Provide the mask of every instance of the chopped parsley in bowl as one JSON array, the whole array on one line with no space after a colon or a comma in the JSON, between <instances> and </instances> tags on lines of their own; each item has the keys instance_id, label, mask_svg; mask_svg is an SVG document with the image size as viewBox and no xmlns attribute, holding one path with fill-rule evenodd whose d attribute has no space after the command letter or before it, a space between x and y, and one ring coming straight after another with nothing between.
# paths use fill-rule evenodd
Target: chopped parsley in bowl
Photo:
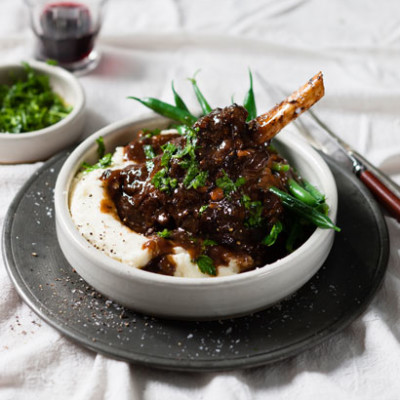
<instances>
[{"instance_id":1,"label":"chopped parsley in bowl","mask_svg":"<svg viewBox=\"0 0 400 400\"><path fill-rule=\"evenodd\" d=\"M35 61L29 61L29 63L16 63L0 64L0 163L24 163L45 160L59 151L70 146L80 138L84 124L85 95L82 87L76 77L62 68Z\"/></svg>"},{"instance_id":2,"label":"chopped parsley in bowl","mask_svg":"<svg viewBox=\"0 0 400 400\"><path fill-rule=\"evenodd\" d=\"M15 133L24 133L39 130L45 128L58 122L69 114L72 110L72 106L66 104L62 97L53 91L50 82L49 76L36 71L27 63L22 63L24 70L23 75L18 75L10 73L13 84L0 84L0 132Z\"/></svg>"}]
</instances>

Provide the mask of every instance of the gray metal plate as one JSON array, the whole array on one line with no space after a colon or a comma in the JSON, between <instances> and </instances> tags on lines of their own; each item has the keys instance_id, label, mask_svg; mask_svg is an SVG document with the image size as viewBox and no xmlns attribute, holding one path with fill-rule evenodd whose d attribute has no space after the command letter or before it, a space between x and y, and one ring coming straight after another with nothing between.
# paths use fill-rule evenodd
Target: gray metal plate
<instances>
[{"instance_id":1,"label":"gray metal plate","mask_svg":"<svg viewBox=\"0 0 400 400\"><path fill-rule=\"evenodd\" d=\"M349 324L365 310L382 281L387 265L389 249L389 240L386 225L379 208L369 193L355 177L328 160L337 182L339 193L338 224L343 231L336 235L334 245L328 259L316 276L290 298L271 308L242 318L210 322L195 322L164 320L143 315L124 308L102 296L81 279L65 259L59 247L55 231L53 191L58 172L68 154L62 153L47 162L23 187L11 205L6 218L3 234L3 255L9 275L21 297L38 315L69 338L94 351L119 359L165 369L188 371L211 371L253 367L286 358L305 350L326 339Z\"/></svg>"}]
</instances>

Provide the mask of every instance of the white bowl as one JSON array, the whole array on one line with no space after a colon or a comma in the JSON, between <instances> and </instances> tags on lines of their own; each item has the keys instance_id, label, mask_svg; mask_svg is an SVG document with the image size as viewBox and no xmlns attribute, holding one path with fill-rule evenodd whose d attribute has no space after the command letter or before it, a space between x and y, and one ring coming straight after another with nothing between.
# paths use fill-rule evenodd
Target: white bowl
<instances>
[{"instance_id":1,"label":"white bowl","mask_svg":"<svg viewBox=\"0 0 400 400\"><path fill-rule=\"evenodd\" d=\"M216 319L237 316L262 309L282 299L297 290L315 274L326 259L333 243L334 235L333 230L317 229L302 246L289 255L273 263L255 270L232 276L209 278L185 278L161 275L128 266L110 258L87 242L78 231L71 218L68 205L68 196L72 180L83 161L95 163L97 146L94 140L102 135L108 151L112 151L118 145L124 145L134 138L137 131L141 128L153 129L166 127L167 121L163 117L138 120L132 119L112 124L95 133L78 146L68 158L60 171L55 188L55 202L56 226L59 243L64 254L71 266L91 285L106 296L134 310L153 315L179 319ZM325 193L330 209L330 218L335 221L337 209L337 191L335 182L330 170L322 158L310 146L290 133L286 132L280 134L276 140L276 144L292 165L296 167L303 177L316 185Z\"/></svg>"},{"instance_id":2,"label":"white bowl","mask_svg":"<svg viewBox=\"0 0 400 400\"><path fill-rule=\"evenodd\" d=\"M32 162L46 159L62 149L72 144L78 140L82 132L84 121L84 114L85 98L83 89L78 81L73 75L62 68L35 61L29 61L29 65L37 72L49 76L51 85L53 90L62 97L65 102L74 108L69 115L57 123L43 129L24 133L14 134L0 132L0 163L13 163ZM20 63L7 64L0 65L0 84L9 84L12 82L11 75L13 73L19 75L23 72L24 68Z\"/></svg>"}]
</instances>

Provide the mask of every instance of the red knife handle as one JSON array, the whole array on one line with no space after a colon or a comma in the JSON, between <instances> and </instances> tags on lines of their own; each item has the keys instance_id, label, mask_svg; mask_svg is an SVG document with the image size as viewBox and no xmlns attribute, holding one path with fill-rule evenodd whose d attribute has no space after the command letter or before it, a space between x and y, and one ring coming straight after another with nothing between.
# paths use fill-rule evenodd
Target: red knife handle
<instances>
[{"instance_id":1,"label":"red knife handle","mask_svg":"<svg viewBox=\"0 0 400 400\"><path fill-rule=\"evenodd\" d=\"M359 179L364 183L373 194L381 205L382 205L386 208L388 212L400 222L400 199L387 188L377 177L367 170L364 170L359 173Z\"/></svg>"}]
</instances>

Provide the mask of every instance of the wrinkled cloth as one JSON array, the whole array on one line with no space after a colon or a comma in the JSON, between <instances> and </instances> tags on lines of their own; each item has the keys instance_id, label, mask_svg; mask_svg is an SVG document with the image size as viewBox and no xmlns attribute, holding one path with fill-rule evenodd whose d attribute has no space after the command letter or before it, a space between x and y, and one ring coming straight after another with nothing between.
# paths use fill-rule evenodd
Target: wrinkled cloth
<instances>
[{"instance_id":1,"label":"wrinkled cloth","mask_svg":"<svg viewBox=\"0 0 400 400\"><path fill-rule=\"evenodd\" d=\"M130 95L150 96L172 101L170 82L174 80L175 86L191 108L197 106L192 90L186 79L199 69L198 81L212 106L223 106L230 102L231 96L241 101L248 87L248 67L276 83L287 93L295 89L321 69L325 75L326 96L315 108L320 117L359 152L400 182L400 4L395 0L374 1L338 0L227 1L155 0L112 0L108 3L98 45L102 58L97 70L79 78L86 92L87 102L85 137L113 121L149 113L139 104L125 98ZM114 360L90 351L72 342L39 318L19 297L5 270L4 263L0 258L0 399L119 399L293 399L398 399L400 390L398 375L400 365L400 225L393 218L386 216L390 237L390 255L388 269L383 285L366 311L348 327L321 344L294 357L262 367L230 372L193 374L163 371ZM26 60L32 57L33 41L26 10L22 1L0 0L0 58L2 62ZM8 206L24 183L42 163L16 165L0 165L0 228L2 228ZM266 110L277 101L268 97L255 76L254 87L259 110Z\"/></svg>"}]
</instances>

